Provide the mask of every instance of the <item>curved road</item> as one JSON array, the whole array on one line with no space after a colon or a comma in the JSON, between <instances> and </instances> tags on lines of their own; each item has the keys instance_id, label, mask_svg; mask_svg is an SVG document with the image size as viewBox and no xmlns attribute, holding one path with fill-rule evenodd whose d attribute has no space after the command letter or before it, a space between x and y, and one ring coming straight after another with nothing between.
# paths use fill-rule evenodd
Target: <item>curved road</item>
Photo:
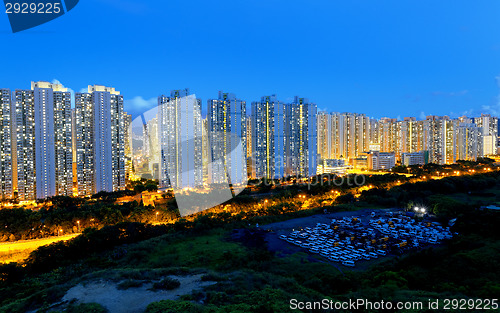
<instances>
[{"instance_id":1,"label":"curved road","mask_svg":"<svg viewBox=\"0 0 500 313\"><path fill-rule=\"evenodd\" d=\"M8 242L0 243L0 253L12 253L17 251L21 251L25 250L32 251L36 249L41 246L46 245L63 240L69 240L81 234L78 233L76 234L72 234L39 239L27 240L23 240L12 242Z\"/></svg>"}]
</instances>

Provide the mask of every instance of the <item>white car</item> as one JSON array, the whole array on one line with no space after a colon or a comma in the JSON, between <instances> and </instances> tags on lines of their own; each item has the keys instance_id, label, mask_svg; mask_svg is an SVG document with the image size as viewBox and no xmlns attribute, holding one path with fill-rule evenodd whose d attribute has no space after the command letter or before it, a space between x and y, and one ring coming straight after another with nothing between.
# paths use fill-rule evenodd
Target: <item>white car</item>
<instances>
[{"instance_id":1,"label":"white car","mask_svg":"<svg viewBox=\"0 0 500 313\"><path fill-rule=\"evenodd\" d=\"M342 265L352 267L356 266L355 265L354 261L350 260L344 260L346 261L342 261Z\"/></svg>"}]
</instances>

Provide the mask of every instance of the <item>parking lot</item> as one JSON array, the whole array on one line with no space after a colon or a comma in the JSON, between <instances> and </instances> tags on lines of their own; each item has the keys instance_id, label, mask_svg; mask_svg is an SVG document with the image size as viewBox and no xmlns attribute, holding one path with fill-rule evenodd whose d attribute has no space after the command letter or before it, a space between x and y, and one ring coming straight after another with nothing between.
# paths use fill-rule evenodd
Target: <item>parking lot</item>
<instances>
[{"instance_id":1,"label":"parking lot","mask_svg":"<svg viewBox=\"0 0 500 313\"><path fill-rule=\"evenodd\" d=\"M356 216L351 211L351 216L335 216L326 223L324 215L321 223L317 222L315 226L311 225L303 228L294 223L294 229L285 231L281 228L279 239L306 250L310 253L319 255L330 261L337 262L345 266L355 267L357 262L374 259L388 255L399 255L412 250L419 249L426 246L438 244L445 240L451 239L453 235L447 227L443 227L437 223L415 218L402 211L365 212Z\"/></svg>"}]
</instances>

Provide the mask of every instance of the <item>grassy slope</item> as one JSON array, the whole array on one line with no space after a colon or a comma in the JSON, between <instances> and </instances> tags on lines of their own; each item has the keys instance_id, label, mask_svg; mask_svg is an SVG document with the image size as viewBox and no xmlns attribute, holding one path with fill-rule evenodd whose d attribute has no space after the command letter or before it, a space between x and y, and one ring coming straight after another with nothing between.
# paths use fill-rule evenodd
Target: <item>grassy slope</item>
<instances>
[{"instance_id":1,"label":"grassy slope","mask_svg":"<svg viewBox=\"0 0 500 313\"><path fill-rule=\"evenodd\" d=\"M99 257L106 260L113 252L125 250L125 255L108 262L94 264L92 268L84 268L82 264L63 270L57 270L40 278L34 278L25 283L47 297L48 302L55 300L46 296L57 290L60 295L71 286L79 282L98 278L119 281L125 279L150 279L164 274L194 271L211 273L212 278L220 281L217 285L209 287L203 292L197 292L184 300L203 300L207 305L195 308L209 312L288 312L288 300L295 298L303 301L320 300L326 297L345 300L359 297L377 299L405 300L409 299L425 301L429 298L463 296L468 291L448 293L410 285L404 278L396 277L383 278L374 276L385 272L387 268L398 268L398 261L392 260L376 263L379 268L365 272L347 272L343 275L329 264L318 262L308 262L305 253L298 253L282 258L275 257L263 250L248 248L239 243L227 240L228 230L218 228L199 235L181 234L170 234L123 247L119 247ZM464 252L458 252L453 258L466 258L487 260L499 252L499 244L493 241ZM3 306L0 311L11 312L21 312L25 301L19 294L18 306ZM425 263L420 270L424 271L437 270ZM440 255L445 248L439 248L432 252ZM492 271L497 270L484 263L485 269ZM404 270L404 263L407 258L402 258L400 269Z\"/></svg>"},{"instance_id":2,"label":"grassy slope","mask_svg":"<svg viewBox=\"0 0 500 313\"><path fill-rule=\"evenodd\" d=\"M168 307L183 311L230 312L288 312L288 300L295 298L302 301L320 300L326 297L343 300L358 298L367 298L374 301L383 299L397 301L415 300L426 301L430 298L441 298L491 297L500 294L500 270L495 263L500 254L500 243L494 238L489 238L479 232L460 236L449 245L411 254L407 256L374 262L366 271L347 271L342 274L329 264L320 262L307 262L307 254L300 252L283 258L275 257L263 249L255 249L227 239L231 226L224 228L216 228L206 231L172 233L137 243L118 247L110 251L90 256L85 260L40 276L32 277L0 290L0 312L21 312L30 307L39 307L40 303L51 303L58 300L68 288L80 282L96 279L107 279L120 282L125 279L146 280L171 273L204 272L220 283L183 299L206 304L202 307L187 302L165 303L151 306L149 312L168 312ZM500 190L493 189L483 191L494 193L495 197L483 197L457 193L448 196L466 203L493 202L500 196ZM488 219L478 220L483 225L490 223Z\"/></svg>"}]
</instances>

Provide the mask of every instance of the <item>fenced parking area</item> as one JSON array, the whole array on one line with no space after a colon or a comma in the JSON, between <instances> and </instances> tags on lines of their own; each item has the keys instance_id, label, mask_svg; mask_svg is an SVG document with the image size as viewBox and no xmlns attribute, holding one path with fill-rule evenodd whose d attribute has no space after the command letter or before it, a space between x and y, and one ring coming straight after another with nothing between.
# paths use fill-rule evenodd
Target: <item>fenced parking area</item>
<instances>
[{"instance_id":1,"label":"fenced parking area","mask_svg":"<svg viewBox=\"0 0 500 313\"><path fill-rule=\"evenodd\" d=\"M448 227L444 227L437 223L428 221L411 216L407 216L405 212L399 211L394 212L390 211L382 214L371 213L365 216L347 216L332 219L330 223L318 223L313 227L305 227L279 236L280 239L302 248L313 254L317 254L331 261L340 263L345 266L355 267L358 261L375 259L387 255L400 255L406 252L424 247L429 245L438 244L445 240L451 239L453 235Z\"/></svg>"}]
</instances>

